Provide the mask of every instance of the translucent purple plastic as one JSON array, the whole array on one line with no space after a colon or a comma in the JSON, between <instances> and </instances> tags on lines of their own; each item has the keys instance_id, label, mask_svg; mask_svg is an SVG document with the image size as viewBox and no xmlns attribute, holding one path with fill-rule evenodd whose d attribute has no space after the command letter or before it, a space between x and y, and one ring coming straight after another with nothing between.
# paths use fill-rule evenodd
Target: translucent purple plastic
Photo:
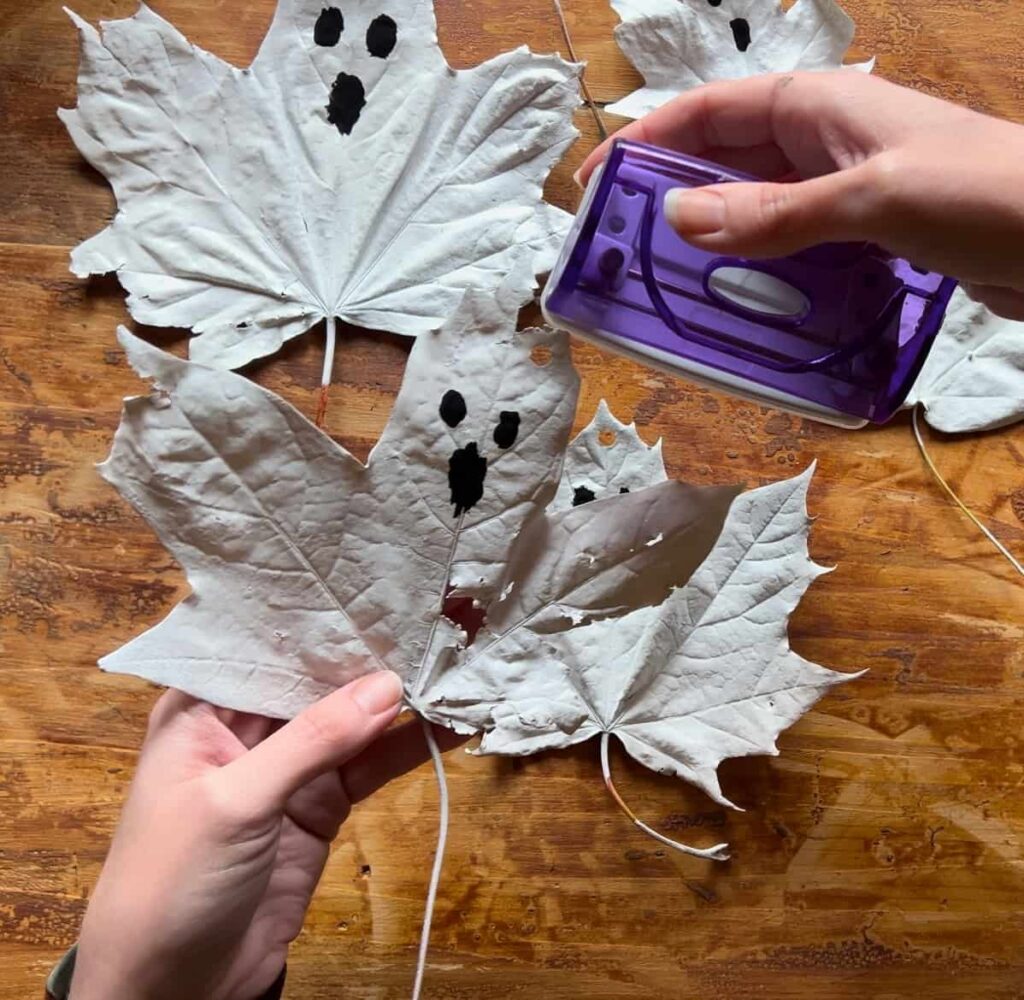
<instances>
[{"instance_id":1,"label":"translucent purple plastic","mask_svg":"<svg viewBox=\"0 0 1024 1000\"><path fill-rule=\"evenodd\" d=\"M700 160L651 146L620 140L614 144L601 173L592 179L572 231L543 295L543 307L549 321L643 360L779 405L803 400L810 415L843 423L884 422L902 405L938 331L956 282L941 275L923 271L871 244L824 244L790 257L759 261L710 254L688 245L668 227L661 208L666 190L754 178ZM737 295L736 286L752 283L770 289Z\"/></svg>"}]
</instances>

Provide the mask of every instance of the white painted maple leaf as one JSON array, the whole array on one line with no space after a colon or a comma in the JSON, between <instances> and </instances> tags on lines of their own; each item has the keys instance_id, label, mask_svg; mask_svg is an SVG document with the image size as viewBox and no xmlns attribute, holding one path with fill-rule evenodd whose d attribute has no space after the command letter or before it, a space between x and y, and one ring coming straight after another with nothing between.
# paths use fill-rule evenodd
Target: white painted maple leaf
<instances>
[{"instance_id":1,"label":"white painted maple leaf","mask_svg":"<svg viewBox=\"0 0 1024 1000\"><path fill-rule=\"evenodd\" d=\"M736 490L666 482L574 509L552 506L576 405L577 383L564 334L514 330L518 275L497 293L472 291L445 329L418 337L388 425L364 466L281 399L241 376L173 357L121 331L130 362L158 388L149 396L129 399L103 474L141 512L185 570L193 591L165 620L103 660L100 666L169 684L222 706L286 718L359 674L387 666L404 677L408 703L425 709L439 680L457 675L468 636L442 613L453 596L471 597L504 634L553 632L657 602L692 573L712 547ZM543 367L532 359L535 348L551 355Z\"/></svg>"},{"instance_id":2,"label":"white painted maple leaf","mask_svg":"<svg viewBox=\"0 0 1024 1000\"><path fill-rule=\"evenodd\" d=\"M638 119L683 92L714 80L736 79L768 72L839 69L854 36L854 23L834 0L799 0L785 11L779 0L610 0L621 21L614 31L617 44L643 76L646 85L607 107L610 112ZM871 60L849 68L870 72L875 62Z\"/></svg>"},{"instance_id":3,"label":"white painted maple leaf","mask_svg":"<svg viewBox=\"0 0 1024 1000\"><path fill-rule=\"evenodd\" d=\"M906 401L906 406L923 405L927 422L938 430L950 433L980 431L1002 427L1024 419L1024 324L999 317L958 288L950 303L945 320L919 376Z\"/></svg>"},{"instance_id":4,"label":"white painted maple leaf","mask_svg":"<svg viewBox=\"0 0 1024 1000\"><path fill-rule=\"evenodd\" d=\"M575 65L518 48L468 70L451 70L439 48L431 0L393 0L385 7L346 0L325 9L320 0L282 0L253 64L241 70L198 48L144 4L132 18L103 23L99 32L72 13L81 35L78 107L59 112L79 150L112 184L119 207L112 224L73 251L72 268L79 276L116 271L128 294L130 314L142 323L191 327L193 358L229 369L269 354L325 317L411 336L437 328L453 312L467 286L494 290L511 270L513 257L527 247L532 267L521 273L520 303L531 295L534 275L551 267L571 217L541 200L543 179L576 134L570 118L578 100Z\"/></svg>"},{"instance_id":5,"label":"white painted maple leaf","mask_svg":"<svg viewBox=\"0 0 1024 1000\"><path fill-rule=\"evenodd\" d=\"M659 604L569 629L550 630L543 624L507 633L495 614L454 670L435 687L428 713L466 730L483 730L482 753L523 754L572 745L597 736L616 735L630 755L646 766L693 782L722 805L732 805L720 789L716 768L724 758L777 753L775 738L832 687L860 675L837 673L808 661L789 648L787 620L812 582L825 571L808 556L806 495L812 468L796 477L746 492L735 500L714 548L690 579ZM723 844L704 855L722 858Z\"/></svg>"}]
</instances>

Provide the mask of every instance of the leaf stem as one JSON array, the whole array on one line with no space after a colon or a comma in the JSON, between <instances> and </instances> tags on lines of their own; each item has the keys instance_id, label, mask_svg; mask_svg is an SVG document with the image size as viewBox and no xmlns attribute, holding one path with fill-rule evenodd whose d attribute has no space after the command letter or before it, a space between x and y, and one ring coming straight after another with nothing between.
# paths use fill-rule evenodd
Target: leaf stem
<instances>
[{"instance_id":1,"label":"leaf stem","mask_svg":"<svg viewBox=\"0 0 1024 1000\"><path fill-rule=\"evenodd\" d=\"M332 315L325 319L325 347L320 389L315 420L316 427L323 428L326 418L329 388L331 382L336 343L336 318Z\"/></svg>"},{"instance_id":2,"label":"leaf stem","mask_svg":"<svg viewBox=\"0 0 1024 1000\"><path fill-rule=\"evenodd\" d=\"M605 127L598 108L591 94L585 79L585 69L581 68L579 77L580 87L586 102L594 118L602 142L608 138L608 133ZM575 63L581 63L576 55L568 26L560 0L553 0L563 36L565 41L570 59Z\"/></svg>"},{"instance_id":3,"label":"leaf stem","mask_svg":"<svg viewBox=\"0 0 1024 1000\"><path fill-rule=\"evenodd\" d=\"M438 786L440 815L438 837L426 903L412 995L412 1000L419 1000L421 993L426 964L432 920L440 880L447 837L449 817L449 801L443 759L432 730L431 724L424 718L420 718L424 734L433 763Z\"/></svg>"},{"instance_id":4,"label":"leaf stem","mask_svg":"<svg viewBox=\"0 0 1024 1000\"><path fill-rule=\"evenodd\" d=\"M1020 575L1024 577L1024 567L967 506L960 498L940 473L927 451L924 440L919 427L918 416L922 404L917 404L912 411L912 428L920 452L928 468L940 486L958 507L1009 562Z\"/></svg>"},{"instance_id":5,"label":"leaf stem","mask_svg":"<svg viewBox=\"0 0 1024 1000\"><path fill-rule=\"evenodd\" d=\"M606 787L617 805L638 828L661 843L683 853L710 860L725 861L729 859L728 844L724 842L707 849L694 848L664 836L640 820L620 796L612 780L609 761L609 731L603 731L601 737L600 747L602 771Z\"/></svg>"}]
</instances>

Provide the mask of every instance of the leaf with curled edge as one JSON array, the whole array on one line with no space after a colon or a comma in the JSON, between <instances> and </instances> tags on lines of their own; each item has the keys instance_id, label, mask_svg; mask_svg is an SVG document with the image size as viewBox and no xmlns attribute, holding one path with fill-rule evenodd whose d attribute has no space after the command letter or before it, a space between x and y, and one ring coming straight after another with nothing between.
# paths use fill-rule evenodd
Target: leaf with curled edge
<instances>
[{"instance_id":1,"label":"leaf with curled edge","mask_svg":"<svg viewBox=\"0 0 1024 1000\"><path fill-rule=\"evenodd\" d=\"M252 65L241 70L200 49L144 4L133 17L102 23L100 32L72 13L81 36L78 104L59 113L80 151L112 184L119 208L112 223L72 252L72 270L80 276L117 271L133 318L149 325L191 327L193 359L232 369L269 354L325 317L412 337L437 328L453 313L465 288L497 289L524 247L531 262L516 290L520 304L532 295L534 275L551 268L572 217L542 201L545 176L577 134L570 121L578 99L576 66L520 48L463 71L450 69L438 44L432 0L392 0L381 32L381 8L346 1L325 9L321 0L282 0Z\"/></svg>"},{"instance_id":2,"label":"leaf with curled edge","mask_svg":"<svg viewBox=\"0 0 1024 1000\"><path fill-rule=\"evenodd\" d=\"M927 422L938 430L949 433L974 432L1004 427L1024 419L1024 323L1001 318L979 303L975 302L961 289L957 289L947 311L946 318L919 376L906 401L906 406L923 405Z\"/></svg>"},{"instance_id":3,"label":"leaf with curled edge","mask_svg":"<svg viewBox=\"0 0 1024 1000\"><path fill-rule=\"evenodd\" d=\"M854 23L834 0L799 0L785 11L779 0L730 0L716 5L704 0L610 0L622 22L614 29L618 46L643 76L646 85L607 107L609 112L638 119L685 91L715 80L736 79L771 72L840 69L854 35ZM874 59L848 68L868 72L873 69Z\"/></svg>"},{"instance_id":4,"label":"leaf with curled edge","mask_svg":"<svg viewBox=\"0 0 1024 1000\"><path fill-rule=\"evenodd\" d=\"M185 570L193 591L165 620L104 659L100 666L177 687L220 706L286 718L357 675L386 666L403 676L410 705L420 708L431 700L440 666L465 645L468 636L441 613L452 593L468 596L485 608L490 628L525 615L535 629L557 630L660 600L701 561L715 539L736 490L667 483L580 509L547 512L556 490L576 404L577 384L565 335L539 330L515 333L516 275L500 293L469 292L455 317L441 331L418 338L388 425L363 465L281 399L241 376L168 355L121 331L121 340L135 369L155 381L156 393L129 400L103 474L141 512ZM531 358L538 346L551 356L542 369Z\"/></svg>"},{"instance_id":5,"label":"leaf with curled edge","mask_svg":"<svg viewBox=\"0 0 1024 1000\"><path fill-rule=\"evenodd\" d=\"M467 730L484 730L480 753L522 754L567 747L603 733L614 734L634 758L647 767L686 779L723 805L731 805L719 786L717 767L727 757L776 753L775 738L830 689L859 675L837 673L803 659L788 646L788 618L812 582L825 571L809 558L806 495L812 468L801 475L743 493L734 502L715 545L696 571L661 603L571 628L549 629L530 626L506 633L491 624L489 640L477 643L435 687L430 713Z\"/></svg>"}]
</instances>

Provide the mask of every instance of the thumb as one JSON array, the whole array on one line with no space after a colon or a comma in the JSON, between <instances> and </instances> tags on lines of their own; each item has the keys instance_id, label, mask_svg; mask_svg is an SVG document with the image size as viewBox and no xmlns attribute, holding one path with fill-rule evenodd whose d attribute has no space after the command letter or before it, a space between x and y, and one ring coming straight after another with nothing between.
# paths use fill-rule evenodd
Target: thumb
<instances>
[{"instance_id":1,"label":"thumb","mask_svg":"<svg viewBox=\"0 0 1024 1000\"><path fill-rule=\"evenodd\" d=\"M392 671L378 671L362 677L318 701L274 733L218 772L218 778L225 782L224 794L232 798L241 797L246 811L254 815L282 810L292 794L322 773L337 767L356 754L381 734L400 712L403 689L401 679Z\"/></svg>"},{"instance_id":2,"label":"thumb","mask_svg":"<svg viewBox=\"0 0 1024 1000\"><path fill-rule=\"evenodd\" d=\"M792 183L734 182L691 189L672 189L666 193L664 210L667 222L688 242L703 250L750 256L780 256L790 254L822 242L863 240L870 238L867 234L874 200L868 171L861 165L809 180Z\"/></svg>"}]
</instances>

